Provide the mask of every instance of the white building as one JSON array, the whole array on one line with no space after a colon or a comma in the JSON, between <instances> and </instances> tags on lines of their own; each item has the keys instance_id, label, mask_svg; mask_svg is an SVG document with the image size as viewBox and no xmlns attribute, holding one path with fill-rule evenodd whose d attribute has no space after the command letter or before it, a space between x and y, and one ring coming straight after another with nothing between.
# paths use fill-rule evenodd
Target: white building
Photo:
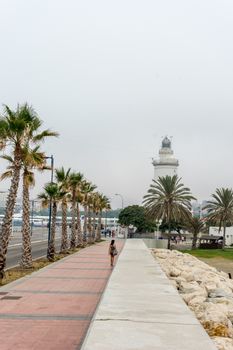
<instances>
[{"instance_id":1,"label":"white building","mask_svg":"<svg viewBox=\"0 0 233 350\"><path fill-rule=\"evenodd\" d=\"M173 151L171 147L171 141L167 136L163 139L162 144L162 146L159 152L159 159L153 159L152 163L154 167L154 178L156 181L159 177L163 177L167 175L169 176L173 176L177 174L177 169L179 165L178 159L174 158Z\"/></svg>"},{"instance_id":2,"label":"white building","mask_svg":"<svg viewBox=\"0 0 233 350\"><path fill-rule=\"evenodd\" d=\"M226 227L225 244L229 246L232 244L233 244L233 226L229 227ZM219 227L210 227L209 230L209 235L223 237L223 227L219 232Z\"/></svg>"}]
</instances>

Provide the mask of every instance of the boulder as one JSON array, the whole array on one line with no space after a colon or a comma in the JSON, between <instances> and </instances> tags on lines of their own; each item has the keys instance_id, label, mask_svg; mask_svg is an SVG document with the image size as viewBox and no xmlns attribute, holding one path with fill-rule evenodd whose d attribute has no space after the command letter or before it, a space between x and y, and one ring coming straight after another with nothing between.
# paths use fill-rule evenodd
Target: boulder
<instances>
[{"instance_id":1,"label":"boulder","mask_svg":"<svg viewBox=\"0 0 233 350\"><path fill-rule=\"evenodd\" d=\"M217 338L216 336L212 338L218 349L219 350L233 350L233 340L231 338L221 337L218 336Z\"/></svg>"},{"instance_id":2,"label":"boulder","mask_svg":"<svg viewBox=\"0 0 233 350\"><path fill-rule=\"evenodd\" d=\"M189 304L191 300L197 297L203 297L204 299L204 301L207 297L207 293L205 289L200 289L192 293L182 294L181 295L184 301L188 304Z\"/></svg>"},{"instance_id":3,"label":"boulder","mask_svg":"<svg viewBox=\"0 0 233 350\"><path fill-rule=\"evenodd\" d=\"M181 273L181 271L174 267L172 267L169 272L169 275L172 277L178 277Z\"/></svg>"},{"instance_id":4,"label":"boulder","mask_svg":"<svg viewBox=\"0 0 233 350\"><path fill-rule=\"evenodd\" d=\"M222 285L222 288L216 288L216 289L208 293L209 298L220 298L224 297L225 298L229 297L233 297L233 295L231 289L229 287Z\"/></svg>"}]
</instances>

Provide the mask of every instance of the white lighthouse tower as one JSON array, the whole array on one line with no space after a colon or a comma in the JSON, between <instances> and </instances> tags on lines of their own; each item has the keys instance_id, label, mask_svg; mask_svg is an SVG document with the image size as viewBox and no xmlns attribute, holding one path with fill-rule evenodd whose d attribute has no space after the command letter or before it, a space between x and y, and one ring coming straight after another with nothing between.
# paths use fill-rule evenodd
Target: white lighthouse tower
<instances>
[{"instance_id":1,"label":"white lighthouse tower","mask_svg":"<svg viewBox=\"0 0 233 350\"><path fill-rule=\"evenodd\" d=\"M162 146L159 152L159 159L153 159L152 163L154 167L154 180L158 180L158 177L163 177L167 175L170 176L176 175L179 164L178 159L174 158L173 151L171 147L171 141L167 136L163 139L162 144Z\"/></svg>"}]
</instances>

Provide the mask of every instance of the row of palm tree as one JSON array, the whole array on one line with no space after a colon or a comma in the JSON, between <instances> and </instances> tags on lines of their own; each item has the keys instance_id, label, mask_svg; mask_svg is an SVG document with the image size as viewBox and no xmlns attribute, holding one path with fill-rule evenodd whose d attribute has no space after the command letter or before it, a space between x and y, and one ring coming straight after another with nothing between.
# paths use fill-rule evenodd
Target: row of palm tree
<instances>
[{"instance_id":1,"label":"row of palm tree","mask_svg":"<svg viewBox=\"0 0 233 350\"><path fill-rule=\"evenodd\" d=\"M0 150L4 152L2 158L8 161L8 166L6 171L2 174L1 179L10 178L10 186L6 204L5 213L0 234L0 279L4 278L4 271L6 263L6 257L11 231L14 211L21 175L22 173L23 192L23 196L22 251L21 266L25 268L32 267L30 224L30 189L35 183L34 170L42 171L50 168L46 164L46 155L41 149L41 144L49 137L58 137L58 133L49 129L41 130L43 122L29 104L17 105L16 111L7 106L4 107L3 115L0 118ZM48 257L53 260L55 252L54 243L55 236L57 207L61 204L62 210L62 236L61 251L65 252L68 248L67 221L67 213L68 203L71 203L72 211L72 230L70 246L72 248L83 244L79 211L79 205L84 206L85 212L85 222L84 235L88 234L89 238L89 242L100 238L100 224L98 227L96 236L92 226L93 221L91 215L91 211L99 214L101 224L101 216L102 210L110 207L107 197L94 191L96 187L84 179L82 173L71 173L69 168L67 172L62 168L56 170L56 183L47 184L44 188L44 192L39 196L42 200L45 206L51 203L52 207L52 212L51 235L48 250Z\"/></svg>"},{"instance_id":2,"label":"row of palm tree","mask_svg":"<svg viewBox=\"0 0 233 350\"><path fill-rule=\"evenodd\" d=\"M100 241L101 235L101 222L103 210L107 210L110 209L109 199L104 195L96 191L96 186L84 179L83 174L76 172L71 172L70 168L66 171L63 167L55 170L56 182L47 184L44 188L44 192L37 197L41 200L44 207L48 207L51 200L52 209L51 232L51 236L49 241L48 252L47 256L49 260L53 260L55 253L56 218L58 206L61 205L62 211L62 229L60 253L66 253L69 248L74 249L82 246L87 243L93 243L96 241ZM68 206L71 206L71 217L72 215L70 241L68 241L67 226L67 216ZM84 209L84 222L83 229L82 231L80 216L80 204ZM98 223L95 221L98 215Z\"/></svg>"},{"instance_id":3,"label":"row of palm tree","mask_svg":"<svg viewBox=\"0 0 233 350\"><path fill-rule=\"evenodd\" d=\"M148 191L147 195L144 196L144 204L148 216L156 221L161 220L169 227L168 244L168 248L170 248L171 224L175 222L180 223L193 234L192 248L196 249L198 233L206 231L206 222L211 222L219 226L219 232L223 227L223 242L222 246L224 249L225 245L226 227L233 224L233 190L229 188L224 188L216 189L216 193L212 194L212 198L203 209L206 209L207 213L206 221L205 222L199 218L192 216L191 207L191 200L195 200L195 198L191 193L190 189L181 183L181 179L177 175L171 176L159 177L157 181L154 180Z\"/></svg>"}]
</instances>

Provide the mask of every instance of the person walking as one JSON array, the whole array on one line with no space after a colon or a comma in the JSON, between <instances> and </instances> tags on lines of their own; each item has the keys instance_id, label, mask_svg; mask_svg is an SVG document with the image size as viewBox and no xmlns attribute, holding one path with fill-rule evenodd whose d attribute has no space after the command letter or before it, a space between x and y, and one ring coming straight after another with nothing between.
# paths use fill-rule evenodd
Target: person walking
<instances>
[{"instance_id":1,"label":"person walking","mask_svg":"<svg viewBox=\"0 0 233 350\"><path fill-rule=\"evenodd\" d=\"M115 243L115 240L111 240L111 242L109 246L109 247L110 263L112 267L114 263L114 257L118 254Z\"/></svg>"}]
</instances>

